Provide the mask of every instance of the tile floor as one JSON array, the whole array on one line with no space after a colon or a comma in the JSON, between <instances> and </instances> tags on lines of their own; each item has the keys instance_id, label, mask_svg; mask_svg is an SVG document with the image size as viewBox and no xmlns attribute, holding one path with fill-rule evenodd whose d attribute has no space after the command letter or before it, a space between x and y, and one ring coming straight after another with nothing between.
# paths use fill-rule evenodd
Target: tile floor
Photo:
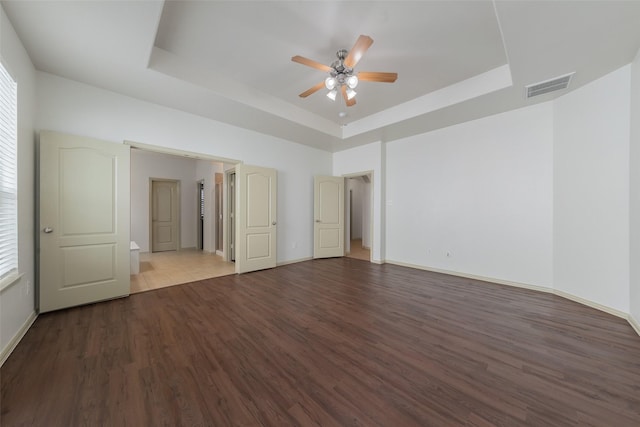
<instances>
[{"instance_id":1,"label":"tile floor","mask_svg":"<svg viewBox=\"0 0 640 427\"><path fill-rule=\"evenodd\" d=\"M140 273L136 275L131 275L131 293L137 293L174 285L182 284L199 280L227 275L235 273L235 264L231 262L225 262L221 256L195 250L174 251L151 253L140 253ZM370 250L362 247L361 239L351 240L351 252L348 257L370 261Z\"/></svg>"},{"instance_id":2,"label":"tile floor","mask_svg":"<svg viewBox=\"0 0 640 427\"><path fill-rule=\"evenodd\" d=\"M136 275L131 275L131 293L137 293L174 285L181 284L235 273L235 264L231 262L224 262L221 256L191 249L187 250L150 253L140 253L140 273Z\"/></svg>"},{"instance_id":3,"label":"tile floor","mask_svg":"<svg viewBox=\"0 0 640 427\"><path fill-rule=\"evenodd\" d=\"M367 261L370 261L370 250L362 246L362 239L355 239L351 240L350 247L350 252L347 257L359 259Z\"/></svg>"}]
</instances>

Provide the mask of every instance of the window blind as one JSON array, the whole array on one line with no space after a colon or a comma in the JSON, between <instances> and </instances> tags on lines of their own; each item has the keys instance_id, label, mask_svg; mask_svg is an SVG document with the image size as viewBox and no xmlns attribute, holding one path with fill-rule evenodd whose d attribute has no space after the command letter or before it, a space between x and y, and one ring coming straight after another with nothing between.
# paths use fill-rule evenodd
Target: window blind
<instances>
[{"instance_id":1,"label":"window blind","mask_svg":"<svg viewBox=\"0 0 640 427\"><path fill-rule=\"evenodd\" d=\"M0 279L17 273L18 262L17 251L17 143L17 84L0 61Z\"/></svg>"}]
</instances>

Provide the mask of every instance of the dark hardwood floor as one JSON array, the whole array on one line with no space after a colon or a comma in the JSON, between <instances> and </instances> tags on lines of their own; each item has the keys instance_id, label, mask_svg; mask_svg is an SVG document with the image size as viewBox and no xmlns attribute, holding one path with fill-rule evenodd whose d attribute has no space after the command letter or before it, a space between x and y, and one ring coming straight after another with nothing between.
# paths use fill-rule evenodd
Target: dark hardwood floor
<instances>
[{"instance_id":1,"label":"dark hardwood floor","mask_svg":"<svg viewBox=\"0 0 640 427\"><path fill-rule=\"evenodd\" d=\"M553 295L394 266L345 258L310 261L239 276L226 276L134 295L127 298L41 315L1 369L1 426L12 426L408 426L640 426L640 339L626 321Z\"/></svg>"}]
</instances>

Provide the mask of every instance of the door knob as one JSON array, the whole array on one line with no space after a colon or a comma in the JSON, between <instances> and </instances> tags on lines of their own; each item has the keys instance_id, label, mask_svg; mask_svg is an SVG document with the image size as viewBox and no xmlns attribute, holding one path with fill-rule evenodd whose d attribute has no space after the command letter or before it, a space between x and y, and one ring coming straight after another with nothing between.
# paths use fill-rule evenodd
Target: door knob
<instances>
[{"instance_id":1,"label":"door knob","mask_svg":"<svg viewBox=\"0 0 640 427\"><path fill-rule=\"evenodd\" d=\"M43 232L48 234L51 233L52 233L53 229L49 227L45 227L43 230Z\"/></svg>"},{"instance_id":2,"label":"door knob","mask_svg":"<svg viewBox=\"0 0 640 427\"><path fill-rule=\"evenodd\" d=\"M272 224L273 225L275 226L277 224L276 221L273 221Z\"/></svg>"},{"instance_id":3,"label":"door knob","mask_svg":"<svg viewBox=\"0 0 640 427\"><path fill-rule=\"evenodd\" d=\"M321 223L321 220L317 219L314 221L317 223Z\"/></svg>"}]
</instances>

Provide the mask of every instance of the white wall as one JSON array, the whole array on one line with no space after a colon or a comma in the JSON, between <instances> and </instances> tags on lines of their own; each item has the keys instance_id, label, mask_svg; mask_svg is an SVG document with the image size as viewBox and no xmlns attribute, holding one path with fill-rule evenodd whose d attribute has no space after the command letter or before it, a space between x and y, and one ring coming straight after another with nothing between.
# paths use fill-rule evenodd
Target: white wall
<instances>
[{"instance_id":1,"label":"white wall","mask_svg":"<svg viewBox=\"0 0 640 427\"><path fill-rule=\"evenodd\" d=\"M558 290L628 313L629 307L629 208L630 66L626 66L554 101L554 286Z\"/></svg>"},{"instance_id":2,"label":"white wall","mask_svg":"<svg viewBox=\"0 0 640 427\"><path fill-rule=\"evenodd\" d=\"M640 49L631 67L631 95L630 118L630 234L631 241L630 246L630 314L634 318L637 325L640 325Z\"/></svg>"},{"instance_id":3,"label":"white wall","mask_svg":"<svg viewBox=\"0 0 640 427\"><path fill-rule=\"evenodd\" d=\"M197 160L190 158L181 157L132 149L131 154L131 240L135 241L140 247L140 252L150 252L150 230L149 226L150 208L150 178L180 180L179 188L180 198L180 248L194 248L198 245L196 239L197 225L196 221L197 213Z\"/></svg>"},{"instance_id":4,"label":"white wall","mask_svg":"<svg viewBox=\"0 0 640 427\"><path fill-rule=\"evenodd\" d=\"M19 272L24 275L9 287L2 290L0 294L0 359L6 356L11 347L26 329L35 315L34 302L35 287L34 234L35 143L34 132L35 108L35 69L0 4L0 59L17 82L18 94L18 263Z\"/></svg>"},{"instance_id":5,"label":"white wall","mask_svg":"<svg viewBox=\"0 0 640 427\"><path fill-rule=\"evenodd\" d=\"M385 183L383 158L384 154L384 144L379 142L357 147L339 152L333 154L333 175L339 176L371 171L371 175L373 188L373 233L370 244L373 262L384 262L385 256L384 248L385 244L384 239L385 235L384 228L384 206L382 202L384 195L384 181Z\"/></svg>"},{"instance_id":6,"label":"white wall","mask_svg":"<svg viewBox=\"0 0 640 427\"><path fill-rule=\"evenodd\" d=\"M277 255L278 263L311 257L313 252L313 175L330 175L332 158L330 153L262 134L121 95L38 71L36 79L38 94L37 129L46 129L87 136L117 143L125 140L240 160L248 164L278 169L278 212Z\"/></svg>"},{"instance_id":7,"label":"white wall","mask_svg":"<svg viewBox=\"0 0 640 427\"><path fill-rule=\"evenodd\" d=\"M415 136L387 144L386 158L387 260L424 267L543 287L552 287L552 104L544 103Z\"/></svg>"}]
</instances>

